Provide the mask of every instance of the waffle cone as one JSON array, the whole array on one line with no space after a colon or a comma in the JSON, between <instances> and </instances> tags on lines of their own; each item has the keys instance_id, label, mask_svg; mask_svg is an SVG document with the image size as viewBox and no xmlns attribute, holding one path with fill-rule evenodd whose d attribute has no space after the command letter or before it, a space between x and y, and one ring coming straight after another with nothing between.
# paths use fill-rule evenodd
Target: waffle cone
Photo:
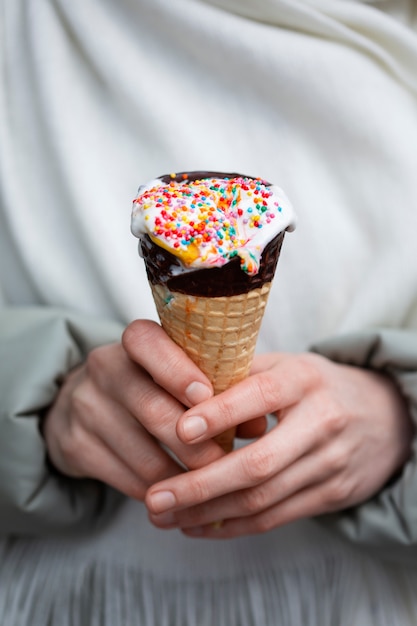
<instances>
[{"instance_id":1,"label":"waffle cone","mask_svg":"<svg viewBox=\"0 0 417 626\"><path fill-rule=\"evenodd\" d=\"M243 294L221 297L210 297L194 296L171 291L159 284L151 284L154 299L162 327L173 340L178 344L206 375L212 383L216 395L245 378L249 374L258 335L270 289L271 281L261 286ZM218 436L216 440L227 452L232 449L235 432L234 428Z\"/></svg>"}]
</instances>

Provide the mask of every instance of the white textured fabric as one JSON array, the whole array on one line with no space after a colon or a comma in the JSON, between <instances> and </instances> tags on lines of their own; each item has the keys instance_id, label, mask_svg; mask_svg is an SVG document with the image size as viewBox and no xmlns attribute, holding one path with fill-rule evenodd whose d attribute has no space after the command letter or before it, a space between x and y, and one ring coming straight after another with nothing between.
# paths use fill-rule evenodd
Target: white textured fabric
<instances>
[{"instance_id":1,"label":"white textured fabric","mask_svg":"<svg viewBox=\"0 0 417 626\"><path fill-rule=\"evenodd\" d=\"M259 350L303 350L311 342L335 333L373 326L417 326L417 68L416 5L410 0L363 2L351 0L79 0L2 0L2 87L0 91L1 158L0 297L5 304L53 304L127 321L156 315L135 240L129 232L131 202L139 183L172 170L214 169L261 176L284 187L300 216L296 233L287 236L259 341ZM227 542L201 542L150 528L141 506L130 502L118 520L103 535L83 541L20 541L2 548L5 567L0 578L0 620L3 626L71 626L131 624L158 625L271 624L320 626L417 624L417 604L411 590L417 575L379 564L306 522L259 537Z\"/></svg>"},{"instance_id":2,"label":"white textured fabric","mask_svg":"<svg viewBox=\"0 0 417 626\"><path fill-rule=\"evenodd\" d=\"M169 170L216 169L260 175L284 187L300 215L297 233L287 237L259 348L303 349L307 343L334 332L375 324L396 324L416 320L416 278L413 234L417 226L416 147L417 39L412 29L383 12L383 0L374 6L346 0L311 1L235 0L205 2L196 0L120 2L41 0L35 3L5 1L4 76L6 90L2 91L2 216L6 224L0 232L0 271L5 300L14 303L53 303L128 320L138 316L156 316L129 224L131 201L139 183Z\"/></svg>"}]
</instances>

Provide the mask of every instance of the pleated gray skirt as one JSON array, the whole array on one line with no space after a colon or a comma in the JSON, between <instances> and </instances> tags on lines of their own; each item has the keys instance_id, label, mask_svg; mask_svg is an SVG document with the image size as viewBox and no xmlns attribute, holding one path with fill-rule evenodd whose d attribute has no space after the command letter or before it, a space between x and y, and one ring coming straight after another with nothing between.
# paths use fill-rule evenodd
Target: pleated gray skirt
<instances>
[{"instance_id":1,"label":"pleated gray skirt","mask_svg":"<svg viewBox=\"0 0 417 626\"><path fill-rule=\"evenodd\" d=\"M179 531L160 531L148 522L144 505L129 500L109 527L96 534L73 538L28 539L4 540L0 542L0 626L332 626L415 626L417 622L417 569L385 564L327 532L313 521L302 521L259 536L217 541L185 538Z\"/></svg>"}]
</instances>

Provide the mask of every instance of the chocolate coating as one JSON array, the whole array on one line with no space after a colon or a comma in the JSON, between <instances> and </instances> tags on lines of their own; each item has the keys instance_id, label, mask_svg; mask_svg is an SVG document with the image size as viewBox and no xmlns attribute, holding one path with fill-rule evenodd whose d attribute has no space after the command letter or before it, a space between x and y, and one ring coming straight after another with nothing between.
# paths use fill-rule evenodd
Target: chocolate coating
<instances>
[{"instance_id":1,"label":"chocolate coating","mask_svg":"<svg viewBox=\"0 0 417 626\"><path fill-rule=\"evenodd\" d=\"M266 246L262 254L259 272L251 276L241 269L240 258L235 257L224 265L220 267L206 268L193 271L182 271L182 266L180 262L173 254L157 245L146 235L140 241L140 250L145 261L148 280L153 284L164 284L169 290L196 296L211 297L231 296L246 293L265 284L273 279L285 232L281 232Z\"/></svg>"},{"instance_id":2,"label":"chocolate coating","mask_svg":"<svg viewBox=\"0 0 417 626\"><path fill-rule=\"evenodd\" d=\"M206 268L189 271L184 271L181 263L178 258L167 250L155 244L148 235L142 236L139 244L141 254L145 261L148 279L153 284L163 284L170 290L196 296L211 297L231 296L246 293L265 284L273 279L285 233L281 232L269 242L262 253L259 271L256 275L250 275L241 269L241 261L238 255L221 267ZM157 177L164 183L168 184L172 181L179 183L214 178L222 179L245 178L257 180L257 178L237 173L231 173L208 171L191 171L189 172L179 172L174 175L168 174ZM268 181L262 181L267 186L272 186Z\"/></svg>"},{"instance_id":3,"label":"chocolate coating","mask_svg":"<svg viewBox=\"0 0 417 626\"><path fill-rule=\"evenodd\" d=\"M173 175L169 174L160 176L157 178L166 184L168 184L171 180L178 183L188 181L195 182L193 181L213 178L223 179L242 178L247 178L253 180L257 180L257 178L237 173L229 173L209 171L192 171L190 172L180 172ZM266 186L271 186L271 182L263 181Z\"/></svg>"}]
</instances>

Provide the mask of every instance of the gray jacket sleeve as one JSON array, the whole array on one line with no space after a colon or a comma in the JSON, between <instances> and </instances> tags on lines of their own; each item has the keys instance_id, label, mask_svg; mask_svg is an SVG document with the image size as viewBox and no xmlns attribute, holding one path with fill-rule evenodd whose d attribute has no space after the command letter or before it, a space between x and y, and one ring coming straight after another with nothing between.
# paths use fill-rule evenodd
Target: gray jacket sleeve
<instances>
[{"instance_id":1,"label":"gray jacket sleeve","mask_svg":"<svg viewBox=\"0 0 417 626\"><path fill-rule=\"evenodd\" d=\"M0 310L0 534L49 534L55 532L80 531L104 522L122 500L122 495L97 481L66 478L53 469L48 462L45 444L39 429L40 417L56 396L60 382L67 372L83 361L87 353L95 347L118 340L123 328L116 323L56 309L40 308L8 308Z\"/></svg>"},{"instance_id":2,"label":"gray jacket sleeve","mask_svg":"<svg viewBox=\"0 0 417 626\"><path fill-rule=\"evenodd\" d=\"M339 531L352 540L387 557L416 562L417 553L417 437L415 435L411 457L400 472L373 498L354 508L319 518L320 522ZM407 402L412 421L417 427L417 331L384 329L372 331L368 331L327 340L313 346L312 350L335 361L385 372L394 379Z\"/></svg>"}]
</instances>

